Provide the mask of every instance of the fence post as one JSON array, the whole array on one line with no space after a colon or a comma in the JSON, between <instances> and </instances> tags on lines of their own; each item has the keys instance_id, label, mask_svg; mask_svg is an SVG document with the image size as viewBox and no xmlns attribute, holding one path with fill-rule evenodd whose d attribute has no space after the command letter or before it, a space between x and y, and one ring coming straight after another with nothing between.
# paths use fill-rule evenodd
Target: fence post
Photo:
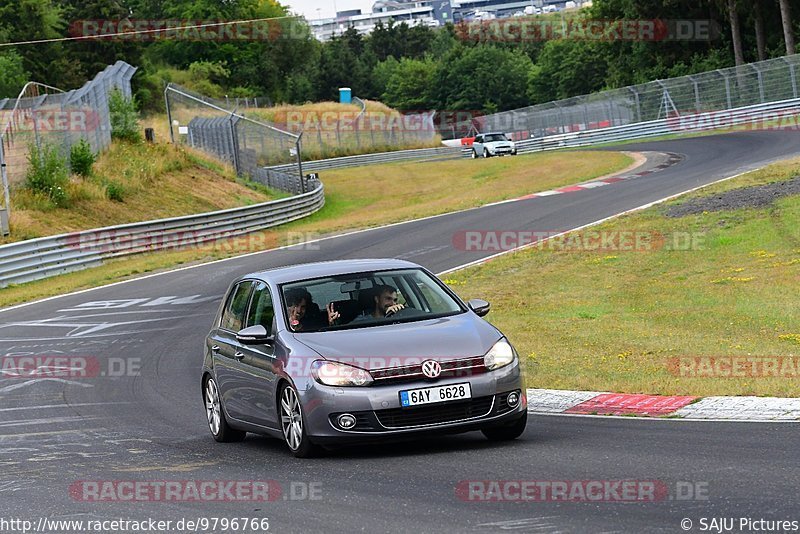
<instances>
[{"instance_id":1,"label":"fence post","mask_svg":"<svg viewBox=\"0 0 800 534\"><path fill-rule=\"evenodd\" d=\"M758 68L756 64L751 64L751 65L757 73L758 83L759 94L760 102L763 103L765 102L765 96L764 89L762 71Z\"/></svg>"},{"instance_id":2,"label":"fence post","mask_svg":"<svg viewBox=\"0 0 800 534\"><path fill-rule=\"evenodd\" d=\"M2 182L4 197L4 206L8 213L10 213L10 196L7 172L7 165L5 157L5 138L0 135L0 174L2 177Z\"/></svg>"},{"instance_id":3,"label":"fence post","mask_svg":"<svg viewBox=\"0 0 800 534\"><path fill-rule=\"evenodd\" d=\"M641 111L639 94L633 86L628 87L628 89L633 93L635 101L637 114L637 118L638 118L637 122L642 122L642 118Z\"/></svg>"},{"instance_id":4,"label":"fence post","mask_svg":"<svg viewBox=\"0 0 800 534\"><path fill-rule=\"evenodd\" d=\"M797 83L796 81L794 65L784 57L780 57L787 65L789 69L790 76L792 88L793 98L798 98L797 87Z\"/></svg>"},{"instance_id":5,"label":"fence post","mask_svg":"<svg viewBox=\"0 0 800 534\"><path fill-rule=\"evenodd\" d=\"M304 193L306 192L306 183L303 174L302 164L301 149L301 143L303 131L301 131L296 141L295 146L297 156L297 160L300 182L301 188L301 192Z\"/></svg>"},{"instance_id":6,"label":"fence post","mask_svg":"<svg viewBox=\"0 0 800 534\"><path fill-rule=\"evenodd\" d=\"M732 109L732 103L731 94L730 81L725 71L718 68L715 72L719 73L723 78L725 82L726 98L726 109Z\"/></svg>"},{"instance_id":7,"label":"fence post","mask_svg":"<svg viewBox=\"0 0 800 534\"><path fill-rule=\"evenodd\" d=\"M234 166L235 171L237 175L241 175L242 171L240 167L240 159L238 151L238 145L236 136L234 114L235 113L231 112L229 118L229 125L230 139L232 150L232 154Z\"/></svg>"},{"instance_id":8,"label":"fence post","mask_svg":"<svg viewBox=\"0 0 800 534\"><path fill-rule=\"evenodd\" d=\"M167 115L169 126L171 143L175 145L175 140L174 136L172 120L170 104L168 93L170 89L170 84L168 83L165 88L164 93Z\"/></svg>"},{"instance_id":9,"label":"fence post","mask_svg":"<svg viewBox=\"0 0 800 534\"><path fill-rule=\"evenodd\" d=\"M32 112L33 125L35 142L36 149L40 160L42 159L42 153L41 140L38 127L37 111L35 108Z\"/></svg>"},{"instance_id":10,"label":"fence post","mask_svg":"<svg viewBox=\"0 0 800 534\"><path fill-rule=\"evenodd\" d=\"M692 82L694 91L696 109L697 113L701 113L702 110L701 107L698 83L691 74L687 78Z\"/></svg>"}]
</instances>

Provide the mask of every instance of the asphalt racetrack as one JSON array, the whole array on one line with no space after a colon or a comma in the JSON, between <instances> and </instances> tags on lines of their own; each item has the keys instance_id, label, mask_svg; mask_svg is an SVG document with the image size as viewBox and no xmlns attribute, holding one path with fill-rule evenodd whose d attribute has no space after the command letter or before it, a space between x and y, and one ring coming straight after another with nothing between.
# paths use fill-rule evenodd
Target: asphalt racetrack
<instances>
[{"instance_id":1,"label":"asphalt racetrack","mask_svg":"<svg viewBox=\"0 0 800 534\"><path fill-rule=\"evenodd\" d=\"M798 507L800 427L792 423L734 423L563 416L531 416L526 433L518 441L492 445L479 432L421 441L340 449L316 460L293 459L282 442L251 435L241 444L217 444L207 429L199 382L203 340L223 293L234 276L275 266L331 259L389 257L408 259L439 273L493 253L466 252L453 246L452 235L465 230L553 231L574 228L800 152L800 133L775 131L728 134L718 136L625 145L624 150L681 153L685 160L658 173L581 192L506 203L324 240L306 246L267 252L149 277L0 312L0 351L7 358L44 355L82 358L97 363L86 378L0 378L0 532L15 532L2 519L133 520L197 520L201 518L269 518L269 532L683 532L681 520L691 519L695 533L713 518L764 520L800 520ZM188 497L128 499L118 493L97 493L106 481L136 483L151 490L162 482L217 481L272 481L271 503L225 497L209 502ZM659 488L660 498L646 502L626 502L613 488L599 501L569 502L556 498L520 501L518 486L487 481L561 481L630 481ZM225 532L219 525L199 532Z\"/></svg>"}]
</instances>

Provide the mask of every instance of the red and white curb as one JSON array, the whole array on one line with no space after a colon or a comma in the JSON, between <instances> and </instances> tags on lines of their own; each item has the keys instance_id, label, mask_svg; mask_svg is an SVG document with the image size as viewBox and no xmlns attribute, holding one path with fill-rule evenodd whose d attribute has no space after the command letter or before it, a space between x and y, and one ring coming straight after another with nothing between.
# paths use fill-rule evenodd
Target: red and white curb
<instances>
[{"instance_id":1,"label":"red and white curb","mask_svg":"<svg viewBox=\"0 0 800 534\"><path fill-rule=\"evenodd\" d=\"M629 174L617 175L577 184L555 189L530 194L515 198L488 204L485 206L490 206L530 199L576 192L601 187L615 183L634 179L654 173L667 168L683 160L683 156L672 153L655 153L659 156L665 156L664 160L658 164L641 171ZM653 156L648 154L648 161ZM644 165L648 165L649 161Z\"/></svg>"},{"instance_id":2,"label":"red and white curb","mask_svg":"<svg viewBox=\"0 0 800 534\"><path fill-rule=\"evenodd\" d=\"M539 389L527 389L528 413L535 414L591 415L616 416L633 416L722 421L793 421L800 422L800 398L796 398L713 396L704 398L692 396L669 396L638 394L623 394L604 392Z\"/></svg>"}]
</instances>

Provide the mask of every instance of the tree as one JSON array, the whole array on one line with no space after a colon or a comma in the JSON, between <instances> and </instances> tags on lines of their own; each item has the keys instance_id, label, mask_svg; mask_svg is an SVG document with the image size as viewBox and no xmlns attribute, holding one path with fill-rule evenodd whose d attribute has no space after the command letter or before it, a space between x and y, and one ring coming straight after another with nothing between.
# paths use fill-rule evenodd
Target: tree
<instances>
[{"instance_id":1,"label":"tree","mask_svg":"<svg viewBox=\"0 0 800 534\"><path fill-rule=\"evenodd\" d=\"M13 98L17 97L22 88L30 78L29 74L24 70L22 58L16 51L12 50L0 54L0 98Z\"/></svg>"},{"instance_id":2,"label":"tree","mask_svg":"<svg viewBox=\"0 0 800 534\"><path fill-rule=\"evenodd\" d=\"M63 8L50 0L0 0L0 34L6 38L6 42L14 42L62 37L66 26ZM64 89L68 89L80 86L86 81L86 76L80 63L66 54L63 43L44 43L34 46L19 47L18 52L22 58L24 69L29 72L32 79Z\"/></svg>"},{"instance_id":3,"label":"tree","mask_svg":"<svg viewBox=\"0 0 800 534\"><path fill-rule=\"evenodd\" d=\"M399 62L388 80L386 90L383 95L383 101L388 105L403 111L430 109L433 105L432 100L428 94L434 80L436 65L431 59L422 60L405 58Z\"/></svg>"},{"instance_id":4,"label":"tree","mask_svg":"<svg viewBox=\"0 0 800 534\"><path fill-rule=\"evenodd\" d=\"M528 82L528 95L533 102L545 102L593 92L605 88L608 69L608 43L592 41L551 41L546 43L539 57L536 70L532 72Z\"/></svg>"},{"instance_id":5,"label":"tree","mask_svg":"<svg viewBox=\"0 0 800 534\"><path fill-rule=\"evenodd\" d=\"M78 58L83 72L90 76L100 71L120 58L124 58L129 63L137 66L141 63L142 41L135 39L95 39L72 42L64 45L64 50L73 58ZM63 15L66 20L72 21L67 29L67 33L72 36L97 35L97 21L117 21L124 20L130 17L129 8L124 4L124 0L59 0L63 10Z\"/></svg>"},{"instance_id":6,"label":"tree","mask_svg":"<svg viewBox=\"0 0 800 534\"><path fill-rule=\"evenodd\" d=\"M762 61L766 59L766 39L764 25L764 21L762 11L761 0L753 0L752 7L757 52L758 60Z\"/></svg>"},{"instance_id":7,"label":"tree","mask_svg":"<svg viewBox=\"0 0 800 534\"><path fill-rule=\"evenodd\" d=\"M789 5L789 0L779 0L780 9L785 45L786 55L790 55L795 54L795 43L792 25L790 3Z\"/></svg>"},{"instance_id":8,"label":"tree","mask_svg":"<svg viewBox=\"0 0 800 534\"><path fill-rule=\"evenodd\" d=\"M731 35L734 53L735 63L738 66L744 64L744 58L741 33L737 4L737 0L726 0L726 4L731 31Z\"/></svg>"},{"instance_id":9,"label":"tree","mask_svg":"<svg viewBox=\"0 0 800 534\"><path fill-rule=\"evenodd\" d=\"M521 107L529 103L525 91L528 75L533 65L529 57L522 52L503 49L489 45L483 45L472 47L457 47L438 63L431 89L434 104L440 109L453 110L480 110L488 113Z\"/></svg>"}]
</instances>

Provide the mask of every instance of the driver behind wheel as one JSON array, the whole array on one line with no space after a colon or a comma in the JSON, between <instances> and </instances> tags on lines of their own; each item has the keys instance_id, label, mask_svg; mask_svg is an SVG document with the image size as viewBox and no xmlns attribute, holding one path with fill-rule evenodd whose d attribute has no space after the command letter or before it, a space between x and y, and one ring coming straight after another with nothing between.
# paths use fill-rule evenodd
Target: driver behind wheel
<instances>
[{"instance_id":1,"label":"driver behind wheel","mask_svg":"<svg viewBox=\"0 0 800 534\"><path fill-rule=\"evenodd\" d=\"M374 302L374 308L371 315L376 318L388 317L403 309L405 305L398 303L397 289L387 285L379 285L374 288L373 298Z\"/></svg>"}]
</instances>

